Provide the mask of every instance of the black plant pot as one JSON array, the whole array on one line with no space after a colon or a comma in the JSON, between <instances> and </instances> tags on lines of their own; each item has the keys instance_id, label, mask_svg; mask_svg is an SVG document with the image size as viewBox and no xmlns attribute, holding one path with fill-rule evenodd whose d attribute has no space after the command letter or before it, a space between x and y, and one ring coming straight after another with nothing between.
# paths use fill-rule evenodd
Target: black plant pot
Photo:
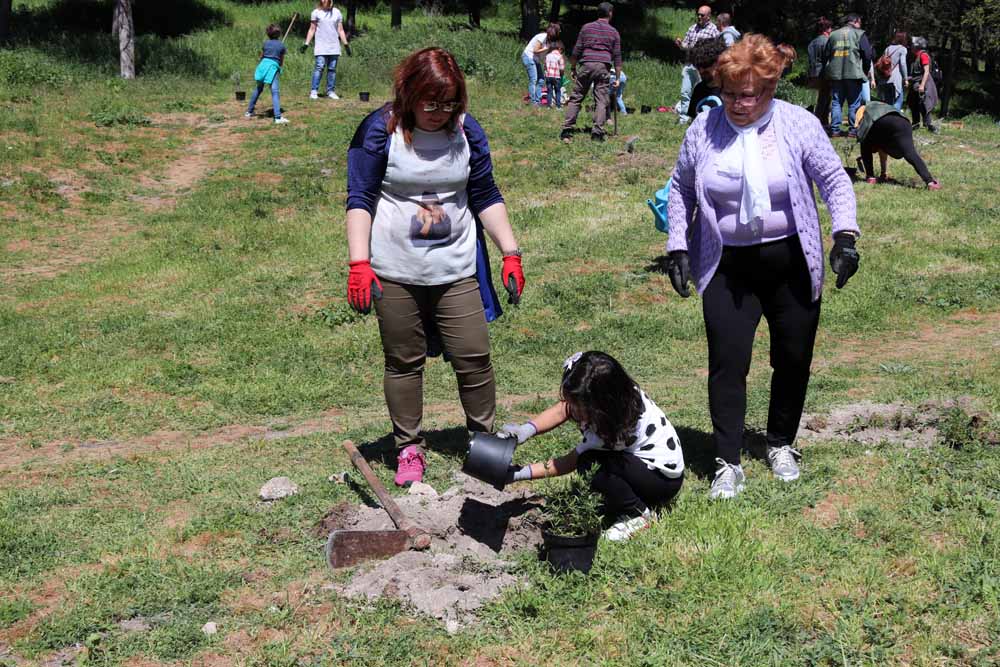
<instances>
[{"instance_id":1,"label":"black plant pot","mask_svg":"<svg viewBox=\"0 0 1000 667\"><path fill-rule=\"evenodd\" d=\"M648 105L641 105L640 112L641 110L641 114L646 114L651 113L652 109L652 107Z\"/></svg>"},{"instance_id":2,"label":"black plant pot","mask_svg":"<svg viewBox=\"0 0 1000 667\"><path fill-rule=\"evenodd\" d=\"M482 481L489 483L498 490L503 490L506 484L508 470L512 460L517 438L503 438L493 434L480 432L472 435L469 445L469 452L463 467L463 472Z\"/></svg>"},{"instance_id":3,"label":"black plant pot","mask_svg":"<svg viewBox=\"0 0 1000 667\"><path fill-rule=\"evenodd\" d=\"M362 92L359 92L359 98L361 102L368 102L370 98L370 93L366 91Z\"/></svg>"},{"instance_id":4,"label":"black plant pot","mask_svg":"<svg viewBox=\"0 0 1000 667\"><path fill-rule=\"evenodd\" d=\"M586 574L591 570L596 552L599 533L581 536L564 536L553 534L544 529L542 531L543 545L543 559L548 562L553 570L558 573L576 571Z\"/></svg>"},{"instance_id":5,"label":"black plant pot","mask_svg":"<svg viewBox=\"0 0 1000 667\"><path fill-rule=\"evenodd\" d=\"M246 97L246 92L244 91L234 91L236 101L245 101Z\"/></svg>"}]
</instances>

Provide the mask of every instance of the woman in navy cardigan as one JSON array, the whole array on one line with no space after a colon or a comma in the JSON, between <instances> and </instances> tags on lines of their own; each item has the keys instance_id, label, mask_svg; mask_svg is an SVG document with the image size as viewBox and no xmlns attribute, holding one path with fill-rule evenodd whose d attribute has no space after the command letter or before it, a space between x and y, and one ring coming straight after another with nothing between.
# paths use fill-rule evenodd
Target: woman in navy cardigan
<instances>
[{"instance_id":1,"label":"woman in navy cardigan","mask_svg":"<svg viewBox=\"0 0 1000 667\"><path fill-rule=\"evenodd\" d=\"M348 154L347 232L349 256L348 301L357 312L368 313L374 301L385 358L384 390L398 452L397 485L421 481L426 465L421 427L423 399L422 383L429 342L439 339L455 371L468 431L492 431L495 414L495 385L486 323L501 314L490 279L483 229L503 254L502 280L514 301L520 297L524 284L520 251L510 225L504 201L493 179L489 147L483 128L465 111L468 103L464 77L451 53L439 48L427 48L411 54L397 67L394 78L394 101L365 118L354 135Z\"/></svg>"}]
</instances>

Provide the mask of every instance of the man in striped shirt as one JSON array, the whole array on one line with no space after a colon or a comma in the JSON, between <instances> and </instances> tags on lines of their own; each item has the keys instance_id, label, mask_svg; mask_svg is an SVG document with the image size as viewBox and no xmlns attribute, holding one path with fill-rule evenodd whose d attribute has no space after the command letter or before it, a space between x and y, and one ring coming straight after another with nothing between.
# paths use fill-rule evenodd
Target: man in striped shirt
<instances>
[{"instance_id":1,"label":"man in striped shirt","mask_svg":"<svg viewBox=\"0 0 1000 667\"><path fill-rule=\"evenodd\" d=\"M609 104L610 69L612 62L619 73L622 67L621 42L619 33L610 23L613 13L611 2L602 2L598 7L598 19L583 26L579 34L571 56L571 67L575 79L574 86L567 105L567 109L560 137L566 143L572 141L572 132L584 98L592 85L596 105L590 139L604 142L605 134L604 126L607 119Z\"/></svg>"},{"instance_id":2,"label":"man in striped shirt","mask_svg":"<svg viewBox=\"0 0 1000 667\"><path fill-rule=\"evenodd\" d=\"M682 123L688 121L687 111L693 89L700 80L697 68L690 62L688 54L697 42L706 39L713 39L719 36L718 29L711 19L711 9L707 6L701 6L697 11L697 22L689 28L683 39L679 38L675 40L676 45L685 51L685 64L682 70L681 81L681 96L675 108Z\"/></svg>"}]
</instances>

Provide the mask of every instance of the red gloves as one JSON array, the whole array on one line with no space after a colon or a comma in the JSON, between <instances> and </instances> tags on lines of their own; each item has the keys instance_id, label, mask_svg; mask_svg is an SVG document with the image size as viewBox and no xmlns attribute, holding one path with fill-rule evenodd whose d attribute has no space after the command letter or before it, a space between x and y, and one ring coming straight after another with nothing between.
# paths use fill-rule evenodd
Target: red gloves
<instances>
[{"instance_id":1,"label":"red gloves","mask_svg":"<svg viewBox=\"0 0 1000 667\"><path fill-rule=\"evenodd\" d=\"M372 269L369 260L349 262L350 270L348 280L348 301L351 307L359 313L366 314L370 312L372 306L373 294L375 299L380 299L382 295L382 286Z\"/></svg>"},{"instance_id":2,"label":"red gloves","mask_svg":"<svg viewBox=\"0 0 1000 667\"><path fill-rule=\"evenodd\" d=\"M521 257L517 255L509 255L503 257L502 272L502 281L509 294L509 303L516 304L518 303L525 284L525 279L522 268Z\"/></svg>"}]
</instances>

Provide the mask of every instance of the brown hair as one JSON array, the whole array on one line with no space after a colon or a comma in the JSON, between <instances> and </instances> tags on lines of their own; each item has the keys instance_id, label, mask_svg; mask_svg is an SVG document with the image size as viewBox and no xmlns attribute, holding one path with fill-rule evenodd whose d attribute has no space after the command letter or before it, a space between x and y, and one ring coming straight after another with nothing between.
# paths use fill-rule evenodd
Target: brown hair
<instances>
[{"instance_id":1,"label":"brown hair","mask_svg":"<svg viewBox=\"0 0 1000 667\"><path fill-rule=\"evenodd\" d=\"M266 33L269 38L273 40L278 39L281 35L281 28L278 24L272 23L266 28Z\"/></svg>"},{"instance_id":2,"label":"brown hair","mask_svg":"<svg viewBox=\"0 0 1000 667\"><path fill-rule=\"evenodd\" d=\"M561 25L557 22L550 22L546 30L546 34L547 38L550 42L556 40L560 36L561 30Z\"/></svg>"},{"instance_id":3,"label":"brown hair","mask_svg":"<svg viewBox=\"0 0 1000 667\"><path fill-rule=\"evenodd\" d=\"M720 87L724 87L725 83L742 81L748 77L753 81L762 81L766 87L774 87L784 71L794 58L794 49L790 49L791 53L779 49L765 35L749 33L725 51L719 58L716 68L716 74Z\"/></svg>"},{"instance_id":4,"label":"brown hair","mask_svg":"<svg viewBox=\"0 0 1000 667\"><path fill-rule=\"evenodd\" d=\"M891 44L899 45L908 46L909 42L909 34L905 31L897 31L894 36Z\"/></svg>"},{"instance_id":5,"label":"brown hair","mask_svg":"<svg viewBox=\"0 0 1000 667\"><path fill-rule=\"evenodd\" d=\"M824 33L832 29L832 21L825 17L820 17L817 21L817 33L820 34Z\"/></svg>"},{"instance_id":6,"label":"brown hair","mask_svg":"<svg viewBox=\"0 0 1000 667\"><path fill-rule=\"evenodd\" d=\"M446 50L436 47L428 47L408 55L396 68L394 74L392 113L387 125L387 131L391 134L400 126L408 146L412 141L412 132L415 126L415 109L422 100L454 101L458 104L447 124L448 130L453 130L458 117L466 111L468 100L464 76L453 55ZM453 89L452 100L441 99Z\"/></svg>"}]
</instances>

